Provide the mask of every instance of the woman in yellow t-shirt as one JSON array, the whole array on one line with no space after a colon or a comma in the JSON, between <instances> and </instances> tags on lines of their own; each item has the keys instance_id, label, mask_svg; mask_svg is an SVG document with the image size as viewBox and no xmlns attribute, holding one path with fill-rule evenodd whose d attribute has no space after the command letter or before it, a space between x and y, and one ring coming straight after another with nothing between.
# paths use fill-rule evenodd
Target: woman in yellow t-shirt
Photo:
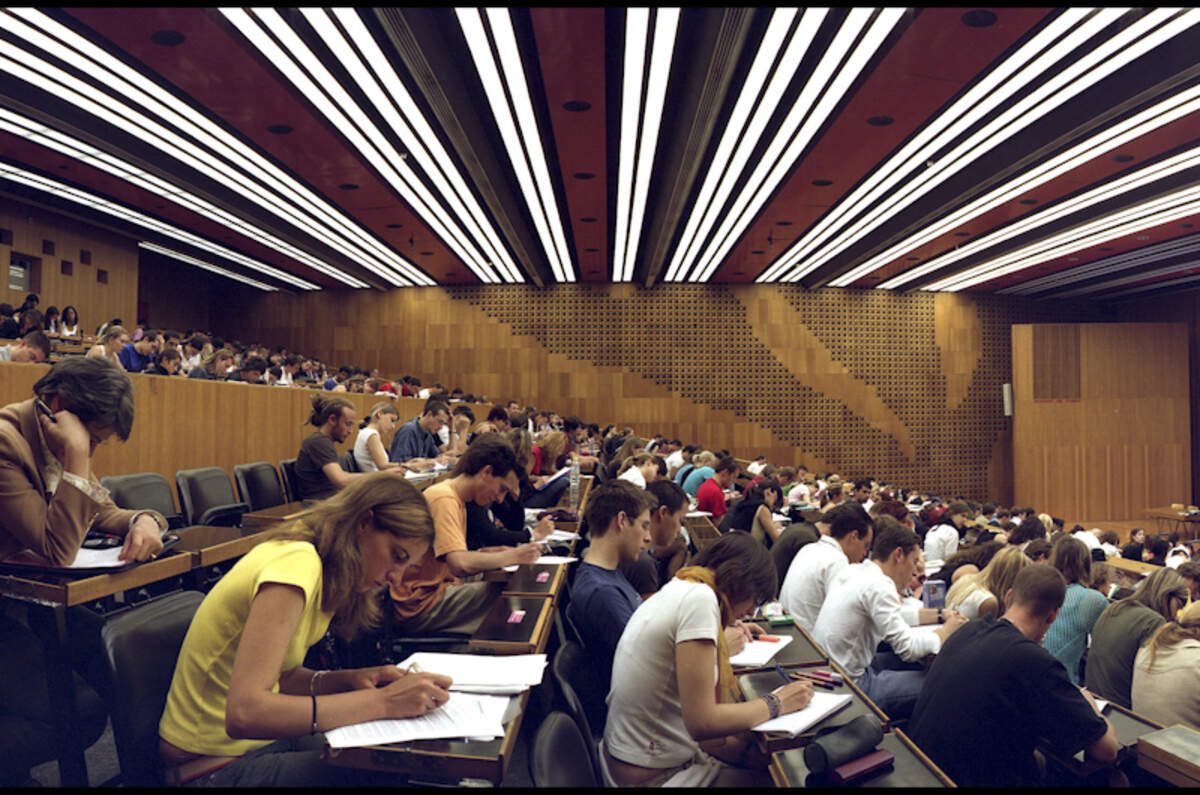
<instances>
[{"instance_id":1,"label":"woman in yellow t-shirt","mask_svg":"<svg viewBox=\"0 0 1200 795\"><path fill-rule=\"evenodd\" d=\"M325 730L371 720L419 716L448 701L451 678L431 673L406 673L394 666L314 672L301 665L308 648L322 638L329 627L347 639L379 622L376 592L382 586L399 583L406 565L425 556L435 532L424 496L409 483L382 471L354 481L344 490L304 511L293 521L271 531L219 581L201 603L184 640L160 725L159 751L166 767L166 782L216 786L291 786L373 782L371 775L327 765L320 758Z\"/></svg>"}]
</instances>

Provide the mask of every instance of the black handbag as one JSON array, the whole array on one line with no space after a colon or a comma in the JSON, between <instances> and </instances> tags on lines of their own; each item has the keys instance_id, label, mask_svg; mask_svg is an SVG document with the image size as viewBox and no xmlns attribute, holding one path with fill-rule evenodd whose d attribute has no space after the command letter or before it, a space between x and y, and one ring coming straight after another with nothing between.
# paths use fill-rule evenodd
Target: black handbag
<instances>
[{"instance_id":1,"label":"black handbag","mask_svg":"<svg viewBox=\"0 0 1200 795\"><path fill-rule=\"evenodd\" d=\"M804 748L804 758L805 764L811 773L820 774L871 753L883 739L882 726L877 717L867 714L858 717L839 727L830 727L827 734L824 729L815 740Z\"/></svg>"}]
</instances>

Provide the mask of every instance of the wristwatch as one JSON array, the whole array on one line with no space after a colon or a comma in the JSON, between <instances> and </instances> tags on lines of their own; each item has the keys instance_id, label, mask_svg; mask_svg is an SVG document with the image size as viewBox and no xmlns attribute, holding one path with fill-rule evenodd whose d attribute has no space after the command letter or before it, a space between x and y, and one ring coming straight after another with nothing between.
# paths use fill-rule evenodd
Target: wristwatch
<instances>
[{"instance_id":1,"label":"wristwatch","mask_svg":"<svg viewBox=\"0 0 1200 795\"><path fill-rule=\"evenodd\" d=\"M943 608L939 607L937 610L937 618L939 623L944 623L943 612Z\"/></svg>"}]
</instances>

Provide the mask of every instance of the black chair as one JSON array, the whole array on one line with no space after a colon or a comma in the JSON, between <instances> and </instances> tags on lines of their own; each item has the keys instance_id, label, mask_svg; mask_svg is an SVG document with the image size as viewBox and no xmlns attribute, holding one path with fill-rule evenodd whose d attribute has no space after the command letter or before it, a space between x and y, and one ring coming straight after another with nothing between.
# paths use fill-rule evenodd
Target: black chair
<instances>
[{"instance_id":1,"label":"black chair","mask_svg":"<svg viewBox=\"0 0 1200 795\"><path fill-rule=\"evenodd\" d=\"M246 503L237 500L228 475L218 466L178 471L176 477L180 503L189 525L239 526L242 516L248 509Z\"/></svg>"},{"instance_id":2,"label":"black chair","mask_svg":"<svg viewBox=\"0 0 1200 795\"><path fill-rule=\"evenodd\" d=\"M178 591L134 608L106 622L101 631L105 657L114 690L114 701L111 718L122 781L127 786L163 786L163 770L158 751L158 727L182 643L203 595L196 591Z\"/></svg>"},{"instance_id":3,"label":"black chair","mask_svg":"<svg viewBox=\"0 0 1200 795\"><path fill-rule=\"evenodd\" d=\"M298 480L295 471L296 458L281 459L279 469L282 476L285 494L288 502L300 501L301 497L298 485Z\"/></svg>"},{"instance_id":4,"label":"black chair","mask_svg":"<svg viewBox=\"0 0 1200 795\"><path fill-rule=\"evenodd\" d=\"M551 663L551 673L568 714L574 718L588 749L588 757L595 771L599 770L598 746L599 738L603 736L607 708L605 702L608 682L600 682L594 666L581 645L573 641L567 641L555 654Z\"/></svg>"},{"instance_id":5,"label":"black chair","mask_svg":"<svg viewBox=\"0 0 1200 795\"><path fill-rule=\"evenodd\" d=\"M288 499L278 473L274 466L268 462L263 461L234 466L234 472L239 498L248 506L250 511L256 511L286 503Z\"/></svg>"},{"instance_id":6,"label":"black chair","mask_svg":"<svg viewBox=\"0 0 1200 795\"><path fill-rule=\"evenodd\" d=\"M588 753L585 739L572 717L556 711L547 715L536 733L529 757L531 777L535 787L574 788L584 787L591 788L602 786L593 758L595 752Z\"/></svg>"},{"instance_id":7,"label":"black chair","mask_svg":"<svg viewBox=\"0 0 1200 795\"><path fill-rule=\"evenodd\" d=\"M346 472L355 473L360 471L356 460L352 451L347 451L343 454L342 461L342 467Z\"/></svg>"},{"instance_id":8,"label":"black chair","mask_svg":"<svg viewBox=\"0 0 1200 795\"><path fill-rule=\"evenodd\" d=\"M155 510L165 517L171 530L180 529L185 525L184 519L176 508L168 480L160 474L151 472L114 476L107 476L100 479L101 486L106 489L117 506L126 509L144 509Z\"/></svg>"}]
</instances>

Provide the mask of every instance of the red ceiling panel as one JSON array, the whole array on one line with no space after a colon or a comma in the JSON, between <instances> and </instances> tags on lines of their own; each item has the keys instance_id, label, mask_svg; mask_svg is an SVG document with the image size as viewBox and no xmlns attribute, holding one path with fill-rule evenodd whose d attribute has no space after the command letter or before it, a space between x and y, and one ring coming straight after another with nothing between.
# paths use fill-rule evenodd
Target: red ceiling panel
<instances>
[{"instance_id":1,"label":"red ceiling panel","mask_svg":"<svg viewBox=\"0 0 1200 795\"><path fill-rule=\"evenodd\" d=\"M832 125L800 163L711 278L718 282L750 282L893 150L918 129L939 108L1046 16L1048 9L1012 8L991 9L997 14L997 23L985 28L966 27L960 20L964 9L930 8L921 12L846 105ZM867 124L867 118L883 115L895 120L883 128ZM830 180L834 184L824 187L813 186L813 180ZM791 226L778 226L779 221L791 221Z\"/></svg>"},{"instance_id":2,"label":"red ceiling panel","mask_svg":"<svg viewBox=\"0 0 1200 795\"><path fill-rule=\"evenodd\" d=\"M110 8L69 8L67 11L182 90L353 217L436 280L445 283L475 283L479 280L360 159L355 151L324 123L323 117L311 112L306 102L242 44L239 36L209 11L199 8L145 8L133 13L114 13ZM151 42L152 32L171 29L185 35L184 43L173 48ZM268 126L281 124L293 127L293 132L281 136L267 131ZM341 190L340 184L358 184L357 190ZM386 228L389 223L403 224L399 229Z\"/></svg>"}]
</instances>

